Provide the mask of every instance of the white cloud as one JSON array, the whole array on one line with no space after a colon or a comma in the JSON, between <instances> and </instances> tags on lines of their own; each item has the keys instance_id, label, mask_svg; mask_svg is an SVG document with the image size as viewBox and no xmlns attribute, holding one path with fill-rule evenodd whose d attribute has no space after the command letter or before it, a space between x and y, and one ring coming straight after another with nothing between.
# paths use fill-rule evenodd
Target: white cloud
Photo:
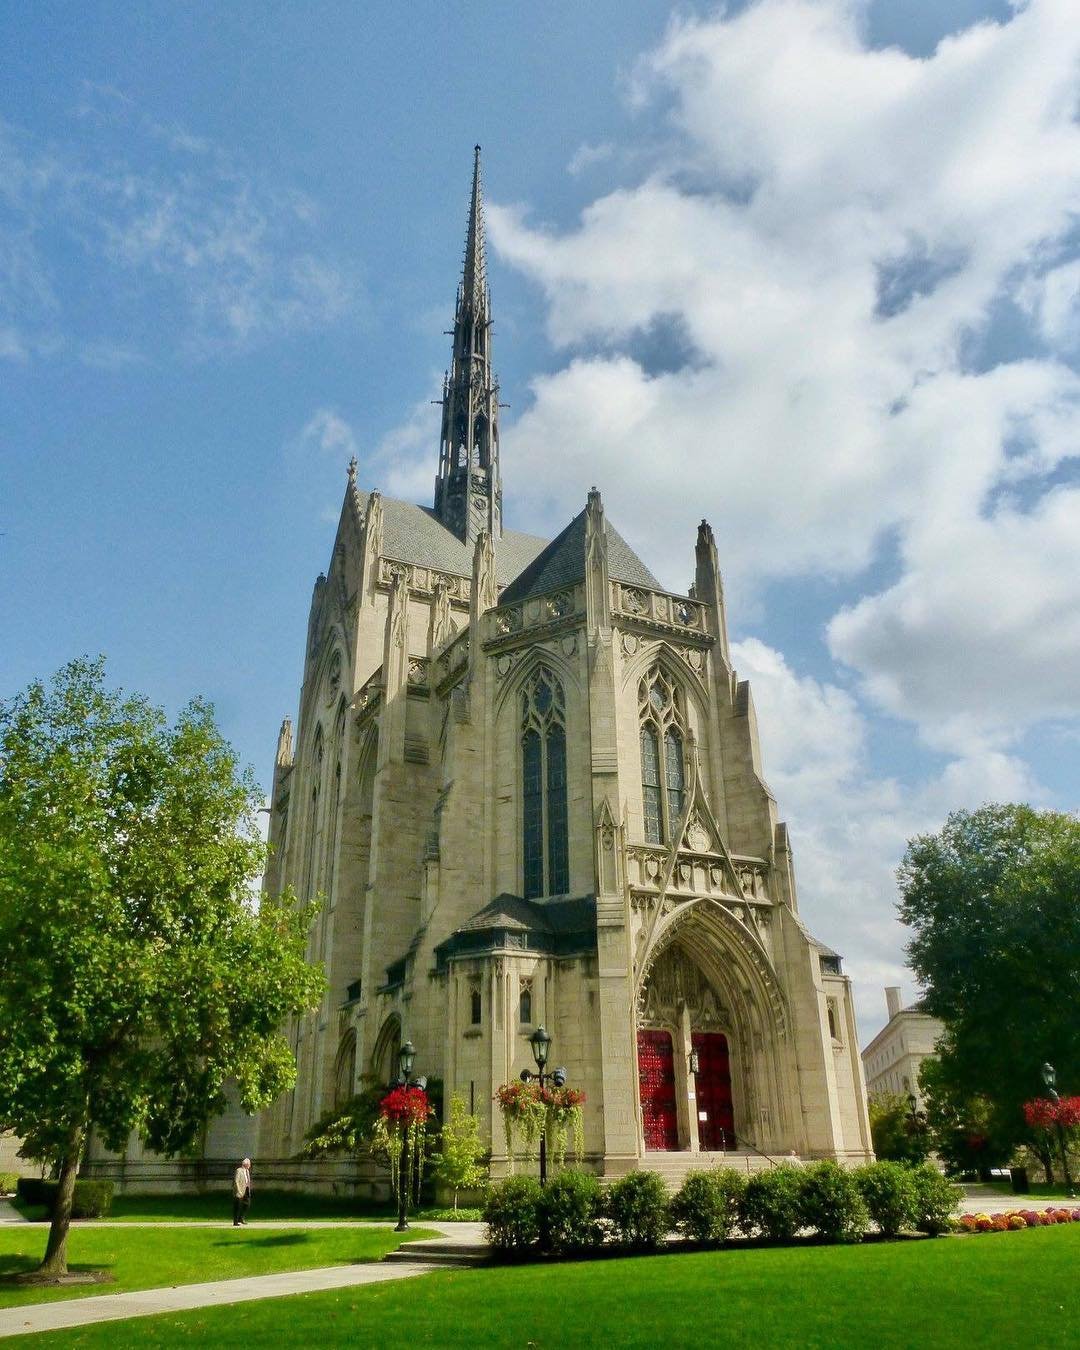
<instances>
[{"instance_id":1,"label":"white cloud","mask_svg":"<svg viewBox=\"0 0 1080 1350\"><path fill-rule=\"evenodd\" d=\"M322 455L333 456L344 466L352 456L357 455L357 442L351 426L339 413L329 408L321 408L315 412L301 430L297 438L297 444L301 452L314 451Z\"/></svg>"},{"instance_id":2,"label":"white cloud","mask_svg":"<svg viewBox=\"0 0 1080 1350\"><path fill-rule=\"evenodd\" d=\"M947 748L1010 742L1036 721L1076 713L1080 704L1080 605L1076 586L1080 573L1080 491L1061 488L1044 496L1030 512L1006 504L987 519L961 518L920 533L909 545L904 574L895 585L840 612L828 627L832 653L864 674L870 695L889 711L919 722L932 742Z\"/></svg>"},{"instance_id":3,"label":"white cloud","mask_svg":"<svg viewBox=\"0 0 1080 1350\"><path fill-rule=\"evenodd\" d=\"M358 301L358 287L351 268L344 266L317 236L317 212L311 200L233 162L225 152L176 125L165 127L138 116L129 97L107 87L87 86L79 110L79 137L58 148L0 121L0 201L8 208L0 230L0 319L7 318L19 341L5 344L14 354L38 348L65 332L66 315L83 307L75 291L82 269L71 267L69 255L87 255L123 282L106 287L109 304L89 307L102 328L110 322L125 333L123 345L103 330L87 335L87 346L132 346L131 333L139 333L144 350L160 351L164 343L198 357L247 348L284 334L309 330L332 323Z\"/></svg>"},{"instance_id":4,"label":"white cloud","mask_svg":"<svg viewBox=\"0 0 1080 1350\"><path fill-rule=\"evenodd\" d=\"M1023 761L995 749L978 749L950 760L912 785L874 773L867 750L869 721L850 692L796 672L779 652L755 638L733 643L732 652L740 677L750 680L759 721L764 773L790 829L799 888L801 917L815 935L841 952L854 982L864 1043L884 1020L882 989L886 984L911 984L901 956L907 935L897 919L895 869L909 837L940 828L948 811L996 800L1045 800L1045 794Z\"/></svg>"},{"instance_id":5,"label":"white cloud","mask_svg":"<svg viewBox=\"0 0 1080 1350\"><path fill-rule=\"evenodd\" d=\"M614 146L609 141L596 144L583 143L579 146L572 156L567 165L567 171L572 175L576 176L586 171L597 164L605 162L611 159L614 153Z\"/></svg>"},{"instance_id":6,"label":"white cloud","mask_svg":"<svg viewBox=\"0 0 1080 1350\"><path fill-rule=\"evenodd\" d=\"M833 625L833 649L864 674L871 694L933 735L954 724L957 749L995 740L1015 716L1026 684L1029 716L1080 714L1080 687L1060 672L1080 667L1080 634L1068 615L1080 609L1080 575L1066 540L1068 499L1043 499L1080 445L1080 377L1046 348L1069 329L1080 183L1080 126L1076 119L1080 33L1072 0L1030 0L1006 23L980 23L947 39L926 59L864 45L859 5L843 0L761 0L736 15L678 21L637 70L638 99L666 104L673 140L651 174L589 203L577 227L563 232L532 225L521 210L490 205L487 216L498 252L543 287L550 338L567 356L561 367L532 381L532 403L503 436L527 510L556 526L574 513L592 480L602 487L611 517L628 536L656 540L650 559L671 585L683 586L694 524L703 512L714 522L724 567L744 598L769 578L824 574L856 586L887 540L897 550L902 572L882 597L866 597ZM993 324L1003 301L1037 319L1026 360L998 360ZM953 630L955 663L981 669L973 706L959 678L940 680L949 595L966 620ZM650 355L656 332L674 334L684 359L663 362ZM1003 595L992 601L969 572L975 563ZM1022 611L1027 608L1053 624L1053 637ZM971 616L979 599L990 612L981 627ZM915 621L920 605L937 618Z\"/></svg>"},{"instance_id":7,"label":"white cloud","mask_svg":"<svg viewBox=\"0 0 1080 1350\"><path fill-rule=\"evenodd\" d=\"M1036 319L1040 332L1048 344L1068 348L1080 347L1080 258L1052 268L1040 277L1033 277L1021 287L1018 298L1026 310Z\"/></svg>"}]
</instances>

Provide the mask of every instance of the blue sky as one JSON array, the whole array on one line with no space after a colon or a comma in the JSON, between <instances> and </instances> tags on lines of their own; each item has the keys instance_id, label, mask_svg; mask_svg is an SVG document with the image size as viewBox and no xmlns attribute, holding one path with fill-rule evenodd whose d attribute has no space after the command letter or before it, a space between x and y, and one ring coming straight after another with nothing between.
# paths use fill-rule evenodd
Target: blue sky
<instances>
[{"instance_id":1,"label":"blue sky","mask_svg":"<svg viewBox=\"0 0 1080 1350\"><path fill-rule=\"evenodd\" d=\"M717 532L740 671L753 680L770 781L792 826L806 922L848 958L867 1035L881 1022L881 984L904 979L891 873L908 834L937 826L951 807L1016 796L1075 810L1080 678L1080 495L1077 486L1080 270L1077 27L1070 2L771 0L748 6L410 4L38 4L7 15L0 132L0 697L82 652L106 652L112 678L174 709L196 692L213 698L226 733L267 782L279 718L295 708L310 587L328 556L349 453L358 453L362 484L427 500L437 452L431 399L443 367L463 235L472 143L483 143L498 370L507 403L503 474L510 524L555 532L599 483L612 518L674 589L686 586L697 519L707 514Z\"/></svg>"}]
</instances>

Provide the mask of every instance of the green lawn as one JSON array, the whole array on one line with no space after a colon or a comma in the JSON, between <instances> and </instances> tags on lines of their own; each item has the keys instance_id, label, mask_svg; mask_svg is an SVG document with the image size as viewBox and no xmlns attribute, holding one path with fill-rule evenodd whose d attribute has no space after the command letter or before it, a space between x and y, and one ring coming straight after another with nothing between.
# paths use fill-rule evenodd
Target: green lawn
<instances>
[{"instance_id":1,"label":"green lawn","mask_svg":"<svg viewBox=\"0 0 1080 1350\"><path fill-rule=\"evenodd\" d=\"M74 1346L270 1346L489 1347L619 1347L756 1347L912 1349L930 1346L995 1345L1074 1346L1080 1342L1080 1305L1075 1274L1080 1255L1079 1226L1011 1233L848 1247L731 1250L715 1253L445 1272L405 1281L42 1335L35 1344Z\"/></svg>"},{"instance_id":2,"label":"green lawn","mask_svg":"<svg viewBox=\"0 0 1080 1350\"><path fill-rule=\"evenodd\" d=\"M354 1199L279 1191L257 1191L248 1217L253 1222L260 1220L396 1220L397 1212L396 1203L380 1204ZM231 1187L223 1187L219 1190L203 1194L177 1194L115 1195L108 1219L124 1221L231 1221L232 1211ZM444 1219L452 1216L452 1210L430 1206L411 1213L410 1218ZM17 1201L16 1206L27 1218L44 1219L44 1208L30 1208ZM460 1219L479 1219L480 1211L462 1209L459 1214Z\"/></svg>"},{"instance_id":3,"label":"green lawn","mask_svg":"<svg viewBox=\"0 0 1080 1350\"><path fill-rule=\"evenodd\" d=\"M98 1294L380 1259L400 1244L401 1236L388 1229L331 1228L302 1230L186 1229L131 1230L73 1227L69 1241L69 1269L107 1269L114 1275L114 1283L53 1288L33 1288L0 1284L0 1307ZM34 1269L44 1252L47 1232L40 1228L0 1227L0 1275ZM434 1236L418 1228L409 1232L409 1238Z\"/></svg>"}]
</instances>

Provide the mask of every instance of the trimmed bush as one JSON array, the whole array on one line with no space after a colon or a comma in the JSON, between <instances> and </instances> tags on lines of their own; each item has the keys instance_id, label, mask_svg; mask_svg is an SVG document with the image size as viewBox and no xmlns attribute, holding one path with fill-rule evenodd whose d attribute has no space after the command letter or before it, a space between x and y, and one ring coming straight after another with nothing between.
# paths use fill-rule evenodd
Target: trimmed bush
<instances>
[{"instance_id":1,"label":"trimmed bush","mask_svg":"<svg viewBox=\"0 0 1080 1350\"><path fill-rule=\"evenodd\" d=\"M804 1226L815 1228L821 1237L831 1242L857 1242L863 1239L868 1221L867 1208L854 1174L830 1160L817 1163L804 1170L802 1192L802 1212Z\"/></svg>"},{"instance_id":2,"label":"trimmed bush","mask_svg":"<svg viewBox=\"0 0 1080 1350\"><path fill-rule=\"evenodd\" d=\"M692 1171L687 1174L681 1187L670 1203L671 1218L680 1231L689 1239L703 1243L723 1243L728 1231L727 1207L714 1171Z\"/></svg>"},{"instance_id":3,"label":"trimmed bush","mask_svg":"<svg viewBox=\"0 0 1080 1350\"><path fill-rule=\"evenodd\" d=\"M526 1176L513 1176L493 1185L487 1193L483 1209L488 1241L497 1252L520 1252L538 1242L540 1232L538 1213L542 1191L537 1179Z\"/></svg>"},{"instance_id":4,"label":"trimmed bush","mask_svg":"<svg viewBox=\"0 0 1080 1350\"><path fill-rule=\"evenodd\" d=\"M715 1168L708 1171L691 1171L686 1177L682 1186L670 1204L671 1217L681 1232L689 1239L704 1243L723 1243L738 1220L738 1207L745 1190L745 1180L740 1173L730 1168Z\"/></svg>"},{"instance_id":5,"label":"trimmed bush","mask_svg":"<svg viewBox=\"0 0 1080 1350\"><path fill-rule=\"evenodd\" d=\"M803 1224L801 1199L803 1178L801 1169L788 1164L781 1164L752 1176L748 1179L740 1207L740 1222L748 1235L757 1234L772 1242L791 1241Z\"/></svg>"},{"instance_id":6,"label":"trimmed bush","mask_svg":"<svg viewBox=\"0 0 1080 1350\"><path fill-rule=\"evenodd\" d=\"M612 1224L618 1242L636 1250L652 1250L659 1246L666 1237L670 1223L668 1198L663 1182L657 1174L646 1171L634 1171L621 1178L610 1187L605 1198L605 1211Z\"/></svg>"},{"instance_id":7,"label":"trimmed bush","mask_svg":"<svg viewBox=\"0 0 1080 1350\"><path fill-rule=\"evenodd\" d=\"M905 1229L914 1228L916 1224L916 1185L911 1168L895 1161L880 1161L859 1169L853 1174L871 1218L883 1236L890 1238L895 1237Z\"/></svg>"},{"instance_id":8,"label":"trimmed bush","mask_svg":"<svg viewBox=\"0 0 1080 1350\"><path fill-rule=\"evenodd\" d=\"M107 1180L80 1180L75 1181L71 1215L73 1219L105 1217L110 1211L114 1190L114 1182ZM44 1206L51 1217L59 1186L59 1182L35 1178L19 1178L17 1190L18 1196L29 1206Z\"/></svg>"},{"instance_id":9,"label":"trimmed bush","mask_svg":"<svg viewBox=\"0 0 1080 1350\"><path fill-rule=\"evenodd\" d=\"M910 1170L915 1192L915 1227L920 1231L932 1236L948 1233L952 1225L952 1216L962 1194L961 1189L950 1182L930 1163L924 1163Z\"/></svg>"},{"instance_id":10,"label":"trimmed bush","mask_svg":"<svg viewBox=\"0 0 1080 1350\"><path fill-rule=\"evenodd\" d=\"M603 1238L600 1222L601 1194L597 1178L588 1172L565 1170L546 1184L541 1193L538 1205L539 1234L541 1247L547 1252L562 1253L600 1244Z\"/></svg>"},{"instance_id":11,"label":"trimmed bush","mask_svg":"<svg viewBox=\"0 0 1080 1350\"><path fill-rule=\"evenodd\" d=\"M15 1192L19 1178L17 1173L11 1172L0 1172L0 1193L7 1194L11 1194Z\"/></svg>"},{"instance_id":12,"label":"trimmed bush","mask_svg":"<svg viewBox=\"0 0 1080 1350\"><path fill-rule=\"evenodd\" d=\"M46 1196L46 1188L50 1183L41 1178L31 1177L20 1177L17 1182L16 1190L17 1196L23 1203L29 1206L44 1206L48 1204Z\"/></svg>"}]
</instances>

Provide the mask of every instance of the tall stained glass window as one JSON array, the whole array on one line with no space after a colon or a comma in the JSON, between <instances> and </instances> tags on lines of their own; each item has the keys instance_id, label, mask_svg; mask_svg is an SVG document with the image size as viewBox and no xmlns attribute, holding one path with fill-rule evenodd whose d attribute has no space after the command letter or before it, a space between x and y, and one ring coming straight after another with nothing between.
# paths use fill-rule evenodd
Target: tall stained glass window
<instances>
[{"instance_id":1,"label":"tall stained glass window","mask_svg":"<svg viewBox=\"0 0 1080 1350\"><path fill-rule=\"evenodd\" d=\"M686 802L686 783L684 749L684 717L680 690L658 664L639 683L640 742L644 835L647 842L664 843L671 839L682 817Z\"/></svg>"},{"instance_id":2,"label":"tall stained glass window","mask_svg":"<svg viewBox=\"0 0 1080 1350\"><path fill-rule=\"evenodd\" d=\"M567 893L569 886L565 704L562 686L549 670L541 667L522 689L521 702L523 895L528 899Z\"/></svg>"}]
</instances>

